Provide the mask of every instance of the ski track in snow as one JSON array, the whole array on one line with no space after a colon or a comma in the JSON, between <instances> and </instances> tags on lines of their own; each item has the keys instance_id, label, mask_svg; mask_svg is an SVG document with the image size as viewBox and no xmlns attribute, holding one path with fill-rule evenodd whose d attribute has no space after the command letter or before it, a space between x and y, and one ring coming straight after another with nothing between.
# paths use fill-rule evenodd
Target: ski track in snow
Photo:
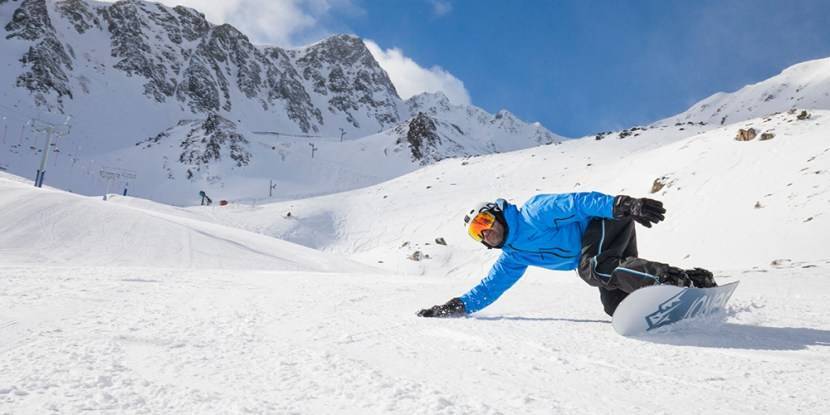
<instances>
[{"instance_id":1,"label":"ski track in snow","mask_svg":"<svg viewBox=\"0 0 830 415\"><path fill-rule=\"evenodd\" d=\"M810 279L814 270L788 269L772 270L762 279L745 279L727 315L637 339L617 336L600 309L595 293L574 277L553 279L533 274L490 310L477 317L449 320L427 320L414 317L418 302L429 296L430 285L393 276L278 272L9 266L0 271L3 308L0 321L0 413L171 413L411 413L415 414L604 413L622 410L631 413L822 413L829 409L823 385L830 366L830 334L826 307L818 290L793 304L786 287ZM808 328L791 311L814 314ZM824 281L817 288L827 292Z\"/></svg>"}]
</instances>

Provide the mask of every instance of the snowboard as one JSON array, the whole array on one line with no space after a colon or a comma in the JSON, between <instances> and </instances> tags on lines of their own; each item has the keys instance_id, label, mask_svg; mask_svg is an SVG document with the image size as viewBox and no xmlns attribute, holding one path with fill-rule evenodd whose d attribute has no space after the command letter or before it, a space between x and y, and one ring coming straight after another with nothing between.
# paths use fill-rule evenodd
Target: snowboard
<instances>
[{"instance_id":1,"label":"snowboard","mask_svg":"<svg viewBox=\"0 0 830 415\"><path fill-rule=\"evenodd\" d=\"M663 285L648 286L637 290L628 295L619 305L615 311L612 320L612 325L616 332L624 336L644 334L659 328L681 321L708 315L723 309L740 282L736 281L725 285L709 288L698 288Z\"/></svg>"}]
</instances>

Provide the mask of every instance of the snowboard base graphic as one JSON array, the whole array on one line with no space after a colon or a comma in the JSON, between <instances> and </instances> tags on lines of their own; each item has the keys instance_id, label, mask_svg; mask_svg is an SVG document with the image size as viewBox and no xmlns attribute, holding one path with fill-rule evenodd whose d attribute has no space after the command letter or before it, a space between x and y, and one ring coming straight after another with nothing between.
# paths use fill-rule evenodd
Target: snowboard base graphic
<instances>
[{"instance_id":1,"label":"snowboard base graphic","mask_svg":"<svg viewBox=\"0 0 830 415\"><path fill-rule=\"evenodd\" d=\"M643 334L661 327L680 321L708 315L723 309L740 282L736 281L722 286L709 288L695 288L661 285L645 287L635 291L626 297L617 308L613 315L612 324L616 332L625 336Z\"/></svg>"}]
</instances>

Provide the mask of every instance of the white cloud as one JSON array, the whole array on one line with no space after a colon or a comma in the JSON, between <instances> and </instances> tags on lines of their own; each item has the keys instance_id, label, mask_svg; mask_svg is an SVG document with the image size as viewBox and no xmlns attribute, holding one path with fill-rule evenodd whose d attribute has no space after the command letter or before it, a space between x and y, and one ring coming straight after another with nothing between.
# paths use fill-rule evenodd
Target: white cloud
<instances>
[{"instance_id":1,"label":"white cloud","mask_svg":"<svg viewBox=\"0 0 830 415\"><path fill-rule=\"evenodd\" d=\"M440 17L449 14L452 10L452 5L449 1L445 0L431 0L433 11L435 15Z\"/></svg>"},{"instance_id":2,"label":"white cloud","mask_svg":"<svg viewBox=\"0 0 830 415\"><path fill-rule=\"evenodd\" d=\"M455 104L464 104L469 105L471 101L469 94L462 81L457 78L439 66L434 66L428 69L421 66L410 58L406 57L400 49L396 48L384 50L376 43L370 40L363 40L367 47L383 69L388 73L400 96L405 99L423 92L442 92Z\"/></svg>"},{"instance_id":3,"label":"white cloud","mask_svg":"<svg viewBox=\"0 0 830 415\"><path fill-rule=\"evenodd\" d=\"M254 43L264 43L287 47L297 46L296 42L301 35L315 31L318 38L328 34L319 20L334 9L354 8L350 0L155 0L170 7L178 5L192 8L204 13L208 21L217 24L229 23L251 38ZM104 0L111 2L116 0Z\"/></svg>"}]
</instances>

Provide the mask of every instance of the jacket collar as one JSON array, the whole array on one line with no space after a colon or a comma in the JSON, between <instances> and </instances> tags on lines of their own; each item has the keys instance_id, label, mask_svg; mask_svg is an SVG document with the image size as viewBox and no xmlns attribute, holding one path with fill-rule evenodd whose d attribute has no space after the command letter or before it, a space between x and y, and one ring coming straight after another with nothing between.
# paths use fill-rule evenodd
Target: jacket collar
<instances>
[{"instance_id":1,"label":"jacket collar","mask_svg":"<svg viewBox=\"0 0 830 415\"><path fill-rule=\"evenodd\" d=\"M502 248L514 241L518 233L518 228L520 220L520 214L517 207L511 204L504 199L498 199L494 202L501 208L503 217L505 222L506 232L505 238L502 244L499 248Z\"/></svg>"}]
</instances>

